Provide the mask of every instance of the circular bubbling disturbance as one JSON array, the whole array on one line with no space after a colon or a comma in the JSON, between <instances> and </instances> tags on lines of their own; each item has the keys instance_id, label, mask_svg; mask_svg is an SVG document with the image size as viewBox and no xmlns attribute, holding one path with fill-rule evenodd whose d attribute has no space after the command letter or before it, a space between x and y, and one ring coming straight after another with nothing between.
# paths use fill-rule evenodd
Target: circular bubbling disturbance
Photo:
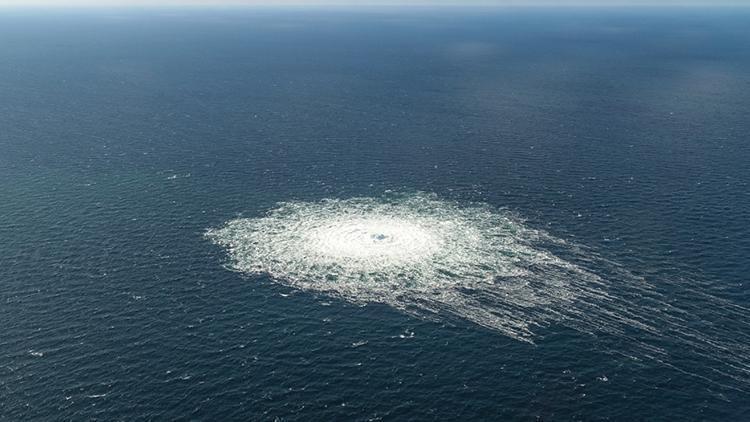
<instances>
[{"instance_id":1,"label":"circular bubbling disturbance","mask_svg":"<svg viewBox=\"0 0 750 422\"><path fill-rule=\"evenodd\" d=\"M723 368L715 371L736 380L750 382L750 367L747 363L749 339L747 334L727 332L715 327L709 332L697 331L689 313L669 305L669 301L643 280L628 274L618 266L539 230L528 227L512 213L480 204L461 205L430 194L390 195L380 198L329 199L318 202L285 202L261 217L235 219L218 229L210 229L206 235L216 243L227 248L232 259L231 268L244 273L270 275L274 281L302 290L323 293L356 303L382 303L419 316L437 318L454 315L520 340L533 342L535 329L558 322L587 333L601 332L624 340L645 355L669 365L668 353L659 341L647 342L643 338L659 338L666 331L675 333L668 341L680 343ZM744 321L750 320L747 310L696 291L710 302ZM599 273L616 279L616 296L610 285ZM614 352L628 355L634 351L619 350Z\"/></svg>"},{"instance_id":2,"label":"circular bubbling disturbance","mask_svg":"<svg viewBox=\"0 0 750 422\"><path fill-rule=\"evenodd\" d=\"M589 279L592 275L532 245L544 235L526 227L508 213L500 213L485 206L464 207L424 194L378 199L366 198L283 203L264 217L232 220L222 229L208 231L208 236L231 251L233 269L248 273L267 273L277 281L303 290L323 292L357 303L379 302L407 311L424 314L451 313L519 339L531 339L531 326L544 322L531 315L534 309L560 306L574 298L567 279L571 274ZM490 309L483 303L490 296L503 301L506 309Z\"/></svg>"},{"instance_id":3,"label":"circular bubbling disturbance","mask_svg":"<svg viewBox=\"0 0 750 422\"><path fill-rule=\"evenodd\" d=\"M303 241L309 253L324 257L331 261L351 264L353 271L369 267L373 270L396 265L407 265L427 259L443 248L443 237L420 222L389 216L370 216L351 219L351 218L326 221L305 234Z\"/></svg>"}]
</instances>

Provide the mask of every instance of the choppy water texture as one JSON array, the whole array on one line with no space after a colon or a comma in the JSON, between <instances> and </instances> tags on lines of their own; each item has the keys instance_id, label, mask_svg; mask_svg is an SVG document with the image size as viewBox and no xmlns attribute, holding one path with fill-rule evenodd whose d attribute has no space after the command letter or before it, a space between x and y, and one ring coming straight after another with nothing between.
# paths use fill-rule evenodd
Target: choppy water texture
<instances>
[{"instance_id":1,"label":"choppy water texture","mask_svg":"<svg viewBox=\"0 0 750 422\"><path fill-rule=\"evenodd\" d=\"M345 420L681 420L749 420L750 252L750 10L597 8L404 9L191 9L1 10L0 15L0 421L53 420Z\"/></svg>"},{"instance_id":2,"label":"choppy water texture","mask_svg":"<svg viewBox=\"0 0 750 422\"><path fill-rule=\"evenodd\" d=\"M206 236L229 250L232 269L251 274L268 274L275 281L301 290L324 293L355 303L382 303L416 315L437 318L442 314L455 315L522 341L533 342L534 329L559 322L585 332L601 332L623 337L629 344L619 353L640 353L634 358L648 358L671 366L670 351L644 339L644 335L669 338L674 347L688 348L710 364L714 374L708 377L692 374L712 382L723 383L725 378L742 383L741 390L750 379L750 338L745 332L728 332L719 327L703 332L693 328L695 319L686 311L672 306L644 280L631 275L616 265L544 232L527 227L521 219L510 212L481 204L462 205L427 194L409 195L389 195L379 198L328 199L317 202L285 202L261 217L234 219L219 229L210 229ZM750 322L748 310L713 297L707 297L708 304L717 308L724 315ZM699 294L688 280L679 288ZM565 255L566 260L553 253L554 248ZM609 273L609 278L600 277L600 272Z\"/></svg>"}]
</instances>

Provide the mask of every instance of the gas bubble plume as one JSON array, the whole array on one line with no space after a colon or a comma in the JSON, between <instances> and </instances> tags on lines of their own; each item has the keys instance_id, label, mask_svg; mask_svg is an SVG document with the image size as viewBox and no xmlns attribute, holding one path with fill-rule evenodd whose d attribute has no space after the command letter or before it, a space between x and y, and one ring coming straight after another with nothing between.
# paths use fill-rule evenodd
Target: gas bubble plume
<instances>
[{"instance_id":1,"label":"gas bubble plume","mask_svg":"<svg viewBox=\"0 0 750 422\"><path fill-rule=\"evenodd\" d=\"M629 350L616 350L612 353L655 359L678 370L703 378L689 369L672 365L667 344L677 344L713 363L715 376L706 379L717 383L725 377L750 383L750 366L747 361L750 342L746 333L732 333L712 324L701 331L691 315L673 305L650 284L585 249L528 226L512 212L482 204L462 204L440 198L432 194L421 194L389 195L379 198L328 199L317 202L285 202L258 218L238 218L206 233L208 238L229 251L231 268L242 273L268 275L274 281L299 290L328 295L357 304L381 303L417 316L438 319L457 317L532 344L539 330L558 323L586 333L599 333L629 343ZM748 310L705 294L695 287L682 286L682 291L691 290L735 318L750 321Z\"/></svg>"}]
</instances>

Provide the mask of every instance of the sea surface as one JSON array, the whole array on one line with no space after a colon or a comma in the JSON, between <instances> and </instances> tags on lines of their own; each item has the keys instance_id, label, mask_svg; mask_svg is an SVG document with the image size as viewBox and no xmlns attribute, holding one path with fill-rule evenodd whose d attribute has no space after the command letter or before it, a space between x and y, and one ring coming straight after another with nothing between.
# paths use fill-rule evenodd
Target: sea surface
<instances>
[{"instance_id":1,"label":"sea surface","mask_svg":"<svg viewBox=\"0 0 750 422\"><path fill-rule=\"evenodd\" d=\"M0 10L0 420L717 420L750 420L750 11L741 9L279 9L197 9ZM350 212L352 202L374 209L394 196L432 200L448 213L476 204L556 240L544 248L596 280L596 292L585 291L586 306L579 305L571 273L569 315L545 314L542 305L515 321L532 325L533 337L524 342L459 310L427 316L355 290L341 294L308 288L304 276L295 284L237 266L232 253L209 235L238 219L255 224L271 210L292 202L311 212ZM545 269L536 267L538 278L527 287L544 295ZM433 270L423 261L417 261L425 275Z\"/></svg>"}]
</instances>

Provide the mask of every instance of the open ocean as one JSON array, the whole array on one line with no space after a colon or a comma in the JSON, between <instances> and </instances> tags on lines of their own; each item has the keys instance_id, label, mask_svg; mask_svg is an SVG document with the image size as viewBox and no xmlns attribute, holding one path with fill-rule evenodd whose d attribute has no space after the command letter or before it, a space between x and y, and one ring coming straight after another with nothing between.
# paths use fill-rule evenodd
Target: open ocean
<instances>
[{"instance_id":1,"label":"open ocean","mask_svg":"<svg viewBox=\"0 0 750 422\"><path fill-rule=\"evenodd\" d=\"M202 9L0 10L0 420L660 420L750 420L750 9L736 9ZM375 259L310 222L332 220L330 227L377 227L372 243L406 240ZM330 256L360 253L334 275L308 251L314 237ZM493 275L484 285L470 267Z\"/></svg>"}]
</instances>

